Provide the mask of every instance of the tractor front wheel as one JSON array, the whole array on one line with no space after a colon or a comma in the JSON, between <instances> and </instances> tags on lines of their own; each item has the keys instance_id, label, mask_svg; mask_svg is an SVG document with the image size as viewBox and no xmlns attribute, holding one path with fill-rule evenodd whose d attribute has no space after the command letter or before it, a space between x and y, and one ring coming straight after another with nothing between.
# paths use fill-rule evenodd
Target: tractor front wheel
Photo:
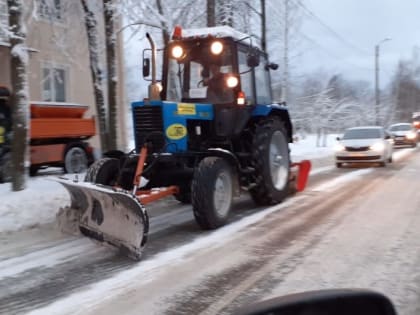
<instances>
[{"instance_id":1,"label":"tractor front wheel","mask_svg":"<svg viewBox=\"0 0 420 315\"><path fill-rule=\"evenodd\" d=\"M255 169L255 186L250 191L251 196L255 203L259 205L267 205L281 202L287 195L289 191L289 180L290 162L288 142L284 125L280 120L273 117L260 121L256 127L253 145L253 165Z\"/></svg>"},{"instance_id":2,"label":"tractor front wheel","mask_svg":"<svg viewBox=\"0 0 420 315\"><path fill-rule=\"evenodd\" d=\"M88 168L84 181L87 182L95 183L110 186L116 185L117 183L120 168L119 164L119 160L114 158L103 158L96 161Z\"/></svg>"},{"instance_id":3,"label":"tractor front wheel","mask_svg":"<svg viewBox=\"0 0 420 315\"><path fill-rule=\"evenodd\" d=\"M229 164L224 159L217 157L205 157L199 164L194 173L192 184L192 203L194 215L197 223L204 229L214 229L224 225L227 221L231 208L233 196L233 179L232 170Z\"/></svg>"}]
</instances>

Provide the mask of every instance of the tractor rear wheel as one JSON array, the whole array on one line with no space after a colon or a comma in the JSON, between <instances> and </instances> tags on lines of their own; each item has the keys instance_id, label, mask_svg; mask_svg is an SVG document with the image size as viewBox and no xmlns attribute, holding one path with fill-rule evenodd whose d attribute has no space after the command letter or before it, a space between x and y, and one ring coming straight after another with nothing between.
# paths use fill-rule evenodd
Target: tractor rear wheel
<instances>
[{"instance_id":1,"label":"tractor rear wheel","mask_svg":"<svg viewBox=\"0 0 420 315\"><path fill-rule=\"evenodd\" d=\"M216 157L205 157L199 164L194 173L192 184L192 204L195 219L202 229L214 229L224 225L227 221L231 208L233 196L233 185L232 170L229 164L224 159Z\"/></svg>"},{"instance_id":2,"label":"tractor rear wheel","mask_svg":"<svg viewBox=\"0 0 420 315\"><path fill-rule=\"evenodd\" d=\"M84 181L89 182L110 186L116 185L118 178L120 165L119 164L119 160L114 158L103 158L96 161L88 168Z\"/></svg>"},{"instance_id":3,"label":"tractor rear wheel","mask_svg":"<svg viewBox=\"0 0 420 315\"><path fill-rule=\"evenodd\" d=\"M251 196L255 203L259 205L267 205L281 202L287 195L289 191L289 176L290 162L288 142L285 128L282 122L275 118L269 118L262 121L256 126L253 144L253 165L255 169L256 178L255 182L256 186L250 189Z\"/></svg>"}]
</instances>

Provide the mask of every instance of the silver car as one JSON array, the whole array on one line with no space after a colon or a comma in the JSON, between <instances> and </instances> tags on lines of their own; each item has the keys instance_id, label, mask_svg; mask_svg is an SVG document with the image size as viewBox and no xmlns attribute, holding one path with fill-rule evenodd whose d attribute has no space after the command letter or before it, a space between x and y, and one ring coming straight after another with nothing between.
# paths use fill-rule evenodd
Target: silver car
<instances>
[{"instance_id":1,"label":"silver car","mask_svg":"<svg viewBox=\"0 0 420 315\"><path fill-rule=\"evenodd\" d=\"M394 124L389 127L388 129L389 133L393 136L395 145L409 145L416 148L418 139L417 138L417 132L413 125L409 123L397 123L399 124Z\"/></svg>"},{"instance_id":2,"label":"silver car","mask_svg":"<svg viewBox=\"0 0 420 315\"><path fill-rule=\"evenodd\" d=\"M391 137L384 128L377 126L369 126L367 127L360 127L350 128L345 131L342 138L337 138L338 142L335 148L335 153L336 165L339 169L344 163L365 163L367 162L378 163L382 166L386 166L386 162L392 163L393 141Z\"/></svg>"}]
</instances>

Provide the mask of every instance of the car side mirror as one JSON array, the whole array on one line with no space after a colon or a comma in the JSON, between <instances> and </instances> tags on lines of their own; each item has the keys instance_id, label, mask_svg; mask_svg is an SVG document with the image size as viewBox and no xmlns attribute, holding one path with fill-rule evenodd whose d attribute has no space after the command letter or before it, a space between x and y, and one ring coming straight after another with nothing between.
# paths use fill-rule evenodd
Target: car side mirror
<instances>
[{"instance_id":1,"label":"car side mirror","mask_svg":"<svg viewBox=\"0 0 420 315\"><path fill-rule=\"evenodd\" d=\"M391 139L391 136L390 135L386 135L385 138L386 140Z\"/></svg>"},{"instance_id":2,"label":"car side mirror","mask_svg":"<svg viewBox=\"0 0 420 315\"><path fill-rule=\"evenodd\" d=\"M150 74L150 59L148 58L144 58L143 61L143 68L142 73L143 71L143 77L148 77Z\"/></svg>"},{"instance_id":3,"label":"car side mirror","mask_svg":"<svg viewBox=\"0 0 420 315\"><path fill-rule=\"evenodd\" d=\"M339 141L340 141L340 137L336 137L336 140Z\"/></svg>"},{"instance_id":4,"label":"car side mirror","mask_svg":"<svg viewBox=\"0 0 420 315\"><path fill-rule=\"evenodd\" d=\"M339 289L337 290L324 290L307 292L289 295L268 300L244 307L233 314L238 315L269 315L273 314L292 315L314 314L331 315L397 315L394 307L391 301L385 296L379 293L368 290Z\"/></svg>"}]
</instances>

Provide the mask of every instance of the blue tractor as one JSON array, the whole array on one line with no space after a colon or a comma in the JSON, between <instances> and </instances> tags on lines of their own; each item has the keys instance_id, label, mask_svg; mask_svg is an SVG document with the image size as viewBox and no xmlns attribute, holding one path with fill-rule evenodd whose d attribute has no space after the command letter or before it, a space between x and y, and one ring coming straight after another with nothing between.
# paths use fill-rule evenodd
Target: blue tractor
<instances>
[{"instance_id":1,"label":"blue tractor","mask_svg":"<svg viewBox=\"0 0 420 315\"><path fill-rule=\"evenodd\" d=\"M191 203L196 222L202 229L215 229L227 223L234 196L238 196L241 191L248 191L256 205L269 205L281 202L290 192L292 176L288 144L292 141L292 125L287 108L282 104L273 103L269 71L277 69L277 65L269 62L267 54L253 45L250 38L227 27L220 27L191 30L181 30L178 26L164 51L163 76L159 83L156 79L156 50L152 38L148 35L151 46L152 59L143 57L143 76L151 76L148 99L132 103L132 111L136 149L129 154L114 151L91 166L83 183L78 183L62 180L63 185L67 187L72 197L71 209L78 211L79 229L85 235L111 244L121 249L131 257L139 258L147 238L148 218L144 205L165 196L174 195L181 203ZM300 163L299 190L303 189L309 170L309 163Z\"/></svg>"}]
</instances>

